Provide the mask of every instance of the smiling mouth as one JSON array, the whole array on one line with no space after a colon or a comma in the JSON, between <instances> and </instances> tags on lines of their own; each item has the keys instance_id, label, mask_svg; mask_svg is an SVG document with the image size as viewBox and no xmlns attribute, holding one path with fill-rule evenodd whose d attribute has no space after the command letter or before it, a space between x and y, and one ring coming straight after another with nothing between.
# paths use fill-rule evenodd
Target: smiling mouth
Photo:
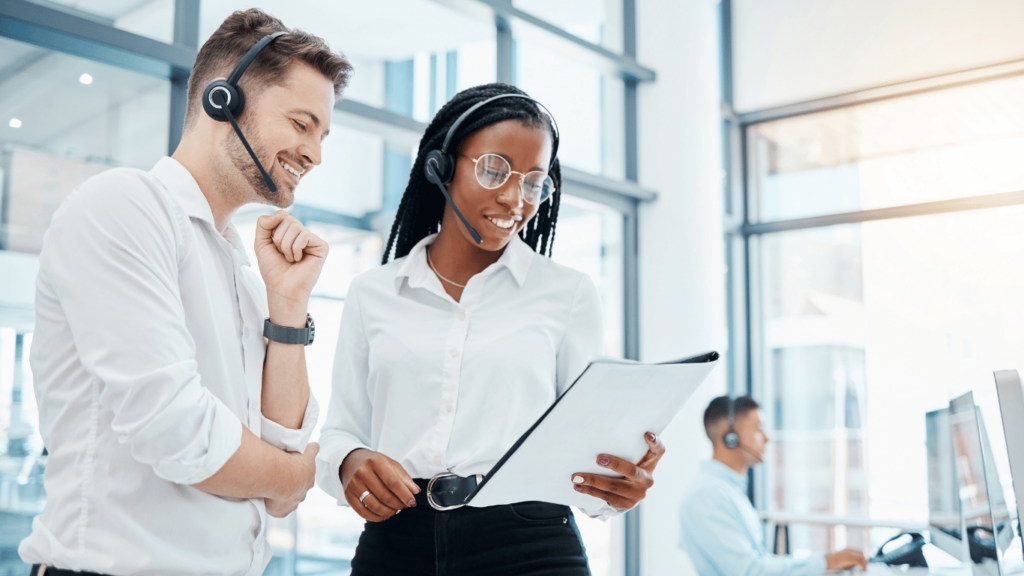
<instances>
[{"instance_id":1,"label":"smiling mouth","mask_svg":"<svg viewBox=\"0 0 1024 576\"><path fill-rule=\"evenodd\" d=\"M513 229L517 221L515 218L496 218L488 216L485 216L490 222L500 229L507 231Z\"/></svg>"},{"instance_id":2,"label":"smiling mouth","mask_svg":"<svg viewBox=\"0 0 1024 576\"><path fill-rule=\"evenodd\" d=\"M300 180L305 171L306 170L299 171L297 170L289 164L282 160L278 160L280 166L287 172L291 174L295 177L296 181Z\"/></svg>"}]
</instances>

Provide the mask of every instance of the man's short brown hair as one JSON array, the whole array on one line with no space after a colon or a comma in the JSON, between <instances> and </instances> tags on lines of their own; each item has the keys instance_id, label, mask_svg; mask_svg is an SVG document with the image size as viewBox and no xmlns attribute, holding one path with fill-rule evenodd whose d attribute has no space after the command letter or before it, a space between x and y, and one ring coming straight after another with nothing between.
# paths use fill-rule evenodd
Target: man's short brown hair
<instances>
[{"instance_id":1,"label":"man's short brown hair","mask_svg":"<svg viewBox=\"0 0 1024 576\"><path fill-rule=\"evenodd\" d=\"M266 86L282 84L293 61L301 61L311 66L334 84L335 98L339 98L353 68L343 54L331 52L327 42L321 38L300 30L289 29L278 19L256 8L235 12L228 17L199 50L188 84L188 107L185 119L185 130L191 129L202 112L201 98L206 86L217 77L227 77L249 49L265 36L280 31L288 32L265 48L246 70L239 83L246 95L247 102L251 102Z\"/></svg>"}]
</instances>

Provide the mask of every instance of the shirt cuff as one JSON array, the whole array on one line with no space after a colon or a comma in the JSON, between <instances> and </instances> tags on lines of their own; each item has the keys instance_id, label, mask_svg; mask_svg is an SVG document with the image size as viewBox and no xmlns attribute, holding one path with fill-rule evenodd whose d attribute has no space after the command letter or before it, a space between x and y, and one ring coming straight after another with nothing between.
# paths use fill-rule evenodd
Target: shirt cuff
<instances>
[{"instance_id":1,"label":"shirt cuff","mask_svg":"<svg viewBox=\"0 0 1024 576\"><path fill-rule=\"evenodd\" d=\"M344 460L349 454L358 449L369 449L368 447L353 442L346 443L329 454L320 451L317 457L317 478L322 489L329 494L335 496L338 505L348 507L349 505L345 497L340 475L340 469Z\"/></svg>"},{"instance_id":2,"label":"shirt cuff","mask_svg":"<svg viewBox=\"0 0 1024 576\"><path fill-rule=\"evenodd\" d=\"M822 554L815 554L807 559L807 564L809 567L808 574L823 575L827 572L827 562L825 556Z\"/></svg>"},{"instance_id":3,"label":"shirt cuff","mask_svg":"<svg viewBox=\"0 0 1024 576\"><path fill-rule=\"evenodd\" d=\"M155 474L162 479L182 485L192 485L208 479L221 469L240 447L242 434L242 424L238 417L218 398L210 394L213 401L213 412L211 416L206 448L198 458L183 460L163 460L153 466Z\"/></svg>"},{"instance_id":4,"label":"shirt cuff","mask_svg":"<svg viewBox=\"0 0 1024 576\"><path fill-rule=\"evenodd\" d=\"M297 430L287 428L267 418L261 412L261 422L260 435L264 441L280 449L291 452L304 452L310 440L314 428L318 419L319 411L318 405L314 397L310 393L301 428Z\"/></svg>"},{"instance_id":5,"label":"shirt cuff","mask_svg":"<svg viewBox=\"0 0 1024 576\"><path fill-rule=\"evenodd\" d=\"M609 520L609 519L623 514L626 511L616 509L610 505L606 504L598 509L579 509L589 517L605 521Z\"/></svg>"}]
</instances>

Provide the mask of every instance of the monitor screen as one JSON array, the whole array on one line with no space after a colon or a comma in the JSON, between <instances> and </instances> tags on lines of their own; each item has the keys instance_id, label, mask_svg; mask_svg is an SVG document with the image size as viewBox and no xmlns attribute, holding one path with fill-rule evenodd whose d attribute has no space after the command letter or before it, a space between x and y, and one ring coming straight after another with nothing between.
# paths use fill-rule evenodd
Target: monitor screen
<instances>
[{"instance_id":1,"label":"monitor screen","mask_svg":"<svg viewBox=\"0 0 1024 576\"><path fill-rule=\"evenodd\" d=\"M931 543L961 561L967 560L967 550L959 537L962 532L959 495L954 458L948 407L927 413L925 417L928 477L929 531Z\"/></svg>"},{"instance_id":2,"label":"monitor screen","mask_svg":"<svg viewBox=\"0 0 1024 576\"><path fill-rule=\"evenodd\" d=\"M991 455L991 465L985 470L991 475L988 482L990 492L998 492L1002 499L992 499L992 513L995 525L1004 528L997 531L999 561L1002 574L1024 574L1024 545L1020 536L1019 524L1018 501L1014 484L1014 465L1023 466L1020 453L1024 448L1024 439L1021 435L1024 424L1024 398L1021 394L1021 384L1016 371L1001 371L995 373L995 386L989 385L975 389L974 398L990 441L985 456ZM1018 475L1017 484L1024 480Z\"/></svg>"},{"instance_id":3,"label":"monitor screen","mask_svg":"<svg viewBox=\"0 0 1024 576\"><path fill-rule=\"evenodd\" d=\"M969 392L950 402L950 426L959 490L961 511L968 538L970 559L975 563L987 565L1003 576L1020 573L1020 548L1015 524L1011 522L995 452L989 439L991 429L986 424L992 405L983 410L976 406L974 393ZM998 445L1005 456L1005 444L999 418ZM984 394L980 397L983 404L990 405L990 398ZM998 403L994 407L998 413Z\"/></svg>"}]
</instances>

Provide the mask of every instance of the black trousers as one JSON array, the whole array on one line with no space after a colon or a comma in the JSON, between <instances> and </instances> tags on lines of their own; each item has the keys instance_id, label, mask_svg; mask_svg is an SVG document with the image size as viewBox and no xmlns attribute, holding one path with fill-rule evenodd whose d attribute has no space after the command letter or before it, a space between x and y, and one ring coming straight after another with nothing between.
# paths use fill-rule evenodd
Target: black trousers
<instances>
[{"instance_id":1,"label":"black trousers","mask_svg":"<svg viewBox=\"0 0 1024 576\"><path fill-rule=\"evenodd\" d=\"M462 576L466 575L567 576L590 576L585 550L571 510L565 506L536 502L478 508L468 507L442 512L432 509L420 492L416 505L381 523L367 522L358 543L352 563L352 576Z\"/></svg>"}]
</instances>

